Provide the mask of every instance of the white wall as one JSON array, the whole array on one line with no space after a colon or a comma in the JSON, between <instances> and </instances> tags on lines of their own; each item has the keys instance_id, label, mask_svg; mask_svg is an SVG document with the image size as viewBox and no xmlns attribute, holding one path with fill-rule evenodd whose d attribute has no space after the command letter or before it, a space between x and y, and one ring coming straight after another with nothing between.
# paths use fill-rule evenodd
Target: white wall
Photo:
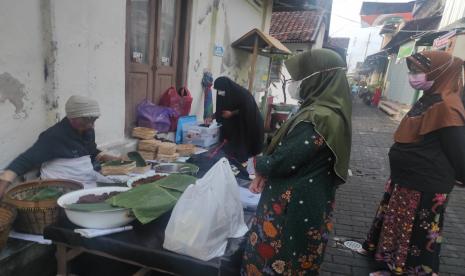
<instances>
[{"instance_id":1,"label":"white wall","mask_svg":"<svg viewBox=\"0 0 465 276\"><path fill-rule=\"evenodd\" d=\"M287 43L283 44L292 52L295 53L304 52L311 49L312 47L312 43L308 42L309 43Z\"/></svg>"},{"instance_id":2,"label":"white wall","mask_svg":"<svg viewBox=\"0 0 465 276\"><path fill-rule=\"evenodd\" d=\"M5 0L0 2L0 34L2 38L0 44L0 144L0 170L6 166L13 158L36 140L38 134L46 127L45 118L45 107L43 99L44 77L44 63L42 39L40 1L20 0Z\"/></svg>"},{"instance_id":3,"label":"white wall","mask_svg":"<svg viewBox=\"0 0 465 276\"><path fill-rule=\"evenodd\" d=\"M444 10L441 21L439 26L439 30L440 29L449 25L460 19L465 16L465 1L463 0L446 0Z\"/></svg>"},{"instance_id":4,"label":"white wall","mask_svg":"<svg viewBox=\"0 0 465 276\"><path fill-rule=\"evenodd\" d=\"M217 0L219 3L217 12L216 21L212 20L215 10L213 6L214 0L193 0L192 21L190 42L187 86L193 94L193 101L191 113L197 115L198 119L202 119L203 113L203 93L201 85L201 80L205 69L211 70L214 78L225 75L229 77L245 87L248 87L248 74L250 66L250 59L251 55L243 51L231 48L230 44L254 28L261 29L263 21L265 24L265 32L268 33L271 17L271 4L265 14L262 7L262 10L253 5L254 1L246 0L237 0L233 1L221 0ZM223 57L213 56L212 44L217 44L223 46L225 51ZM264 21L262 20L264 13L266 17Z\"/></svg>"},{"instance_id":5,"label":"white wall","mask_svg":"<svg viewBox=\"0 0 465 276\"><path fill-rule=\"evenodd\" d=\"M3 39L0 44L0 117L0 151L0 169L4 167L15 157L31 145L37 138L38 134L65 116L64 105L69 96L76 94L89 96L99 101L103 116L96 122L96 137L98 145L104 145L124 139L125 89L124 61L125 51L125 0L44 0L40 1L18 0L0 1L0 33ZM47 72L47 80L45 80L45 67Z\"/></svg>"},{"instance_id":6,"label":"white wall","mask_svg":"<svg viewBox=\"0 0 465 276\"><path fill-rule=\"evenodd\" d=\"M126 4L125 0L54 0L55 36L57 44L56 79L57 84L56 93L59 97L59 109L60 117L64 116L64 105L69 96L76 94L92 97L99 102L102 115L96 123L96 140L99 145L116 142L124 138L125 106L125 28Z\"/></svg>"},{"instance_id":7,"label":"white wall","mask_svg":"<svg viewBox=\"0 0 465 276\"><path fill-rule=\"evenodd\" d=\"M456 39L453 51L453 55L462 59L463 60L465 60L465 34L461 34L457 35L455 39Z\"/></svg>"},{"instance_id":8,"label":"white wall","mask_svg":"<svg viewBox=\"0 0 465 276\"><path fill-rule=\"evenodd\" d=\"M388 100L396 102L403 104L411 105L413 102L415 91L409 84L408 77L408 69L406 63L406 59L400 59L398 63L396 60L397 56L392 54L391 58L388 73L387 71L386 90L384 95Z\"/></svg>"}]
</instances>

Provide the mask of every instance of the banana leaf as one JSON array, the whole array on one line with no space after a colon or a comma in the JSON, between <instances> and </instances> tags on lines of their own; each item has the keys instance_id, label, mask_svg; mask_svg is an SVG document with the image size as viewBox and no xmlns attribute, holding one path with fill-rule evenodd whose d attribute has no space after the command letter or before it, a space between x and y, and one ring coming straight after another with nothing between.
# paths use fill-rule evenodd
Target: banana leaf
<instances>
[{"instance_id":1,"label":"banana leaf","mask_svg":"<svg viewBox=\"0 0 465 276\"><path fill-rule=\"evenodd\" d=\"M144 224L154 220L166 212L172 209L182 194L182 193L190 184L194 184L196 180L195 177L184 175L170 175L163 179L155 182L138 186L126 192L117 195L107 200L106 202L113 206L128 208L130 208L139 221Z\"/></svg>"},{"instance_id":2,"label":"banana leaf","mask_svg":"<svg viewBox=\"0 0 465 276\"><path fill-rule=\"evenodd\" d=\"M125 166L130 164L134 162L134 161L130 160L132 161L128 161L112 160L114 161L109 161L102 164L102 167L107 166Z\"/></svg>"},{"instance_id":3,"label":"banana leaf","mask_svg":"<svg viewBox=\"0 0 465 276\"><path fill-rule=\"evenodd\" d=\"M56 199L60 197L64 192L56 187L45 187L47 188L40 189L39 192L36 193L32 195L27 196L25 199L25 200L34 201L39 201L52 199Z\"/></svg>"},{"instance_id":4,"label":"banana leaf","mask_svg":"<svg viewBox=\"0 0 465 276\"><path fill-rule=\"evenodd\" d=\"M131 160L136 162L136 166L139 167L143 167L147 166L147 164L142 156L136 151L131 152L127 153L128 158Z\"/></svg>"}]
</instances>

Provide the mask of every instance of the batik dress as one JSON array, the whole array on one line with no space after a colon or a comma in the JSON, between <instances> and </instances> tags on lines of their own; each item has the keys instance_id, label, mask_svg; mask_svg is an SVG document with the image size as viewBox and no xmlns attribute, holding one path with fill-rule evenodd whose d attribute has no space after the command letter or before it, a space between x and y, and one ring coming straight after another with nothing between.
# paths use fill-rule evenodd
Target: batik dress
<instances>
[{"instance_id":1,"label":"batik dress","mask_svg":"<svg viewBox=\"0 0 465 276\"><path fill-rule=\"evenodd\" d=\"M432 275L439 272L439 256L442 240L442 234L445 212L448 200L448 193L436 193L422 192L400 186L389 180L385 187L385 193L376 213L375 218L364 243L363 248L373 255L379 270L391 271L395 275L423 276Z\"/></svg>"},{"instance_id":2,"label":"batik dress","mask_svg":"<svg viewBox=\"0 0 465 276\"><path fill-rule=\"evenodd\" d=\"M329 233L333 228L331 219L335 194L335 187L334 182L336 177L333 171L334 157L324 140L315 130L311 123L301 122L280 142L277 148L272 154L257 158L256 171L267 179L251 228L247 236L247 241L243 261L242 274L247 275L317 275L323 260L323 256Z\"/></svg>"}]
</instances>

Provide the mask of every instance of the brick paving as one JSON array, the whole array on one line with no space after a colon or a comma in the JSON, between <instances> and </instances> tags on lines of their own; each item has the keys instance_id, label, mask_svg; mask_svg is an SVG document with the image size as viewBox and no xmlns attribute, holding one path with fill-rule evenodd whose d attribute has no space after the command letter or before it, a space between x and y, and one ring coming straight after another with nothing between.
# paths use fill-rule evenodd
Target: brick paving
<instances>
[{"instance_id":1,"label":"brick paving","mask_svg":"<svg viewBox=\"0 0 465 276\"><path fill-rule=\"evenodd\" d=\"M325 276L348 275L367 275L374 270L369 259L354 253L342 245L343 241L348 240L363 241L374 216L378 204L382 196L385 182L389 175L388 150L392 143L392 136L398 124L376 108L369 107L357 100L354 104L352 117L353 125L353 137L351 161L350 168L353 174L349 181L338 190L336 198L335 223L335 228L327 248L321 275ZM441 255L440 276L465 275L465 188L455 188L451 194L445 220L444 233L444 240Z\"/></svg>"}]
</instances>

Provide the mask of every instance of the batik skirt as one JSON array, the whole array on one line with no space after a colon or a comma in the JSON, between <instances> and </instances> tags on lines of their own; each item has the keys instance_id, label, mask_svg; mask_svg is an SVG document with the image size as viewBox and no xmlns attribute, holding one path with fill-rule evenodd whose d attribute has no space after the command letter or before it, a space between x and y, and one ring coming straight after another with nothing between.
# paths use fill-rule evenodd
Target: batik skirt
<instances>
[{"instance_id":1,"label":"batik skirt","mask_svg":"<svg viewBox=\"0 0 465 276\"><path fill-rule=\"evenodd\" d=\"M402 187L388 180L386 185L385 192L366 240L362 247L373 255L378 265L378 269L390 271L395 275L431 275L439 271L439 256L442 239L442 233L444 214L448 199L448 194L422 192Z\"/></svg>"}]
</instances>

